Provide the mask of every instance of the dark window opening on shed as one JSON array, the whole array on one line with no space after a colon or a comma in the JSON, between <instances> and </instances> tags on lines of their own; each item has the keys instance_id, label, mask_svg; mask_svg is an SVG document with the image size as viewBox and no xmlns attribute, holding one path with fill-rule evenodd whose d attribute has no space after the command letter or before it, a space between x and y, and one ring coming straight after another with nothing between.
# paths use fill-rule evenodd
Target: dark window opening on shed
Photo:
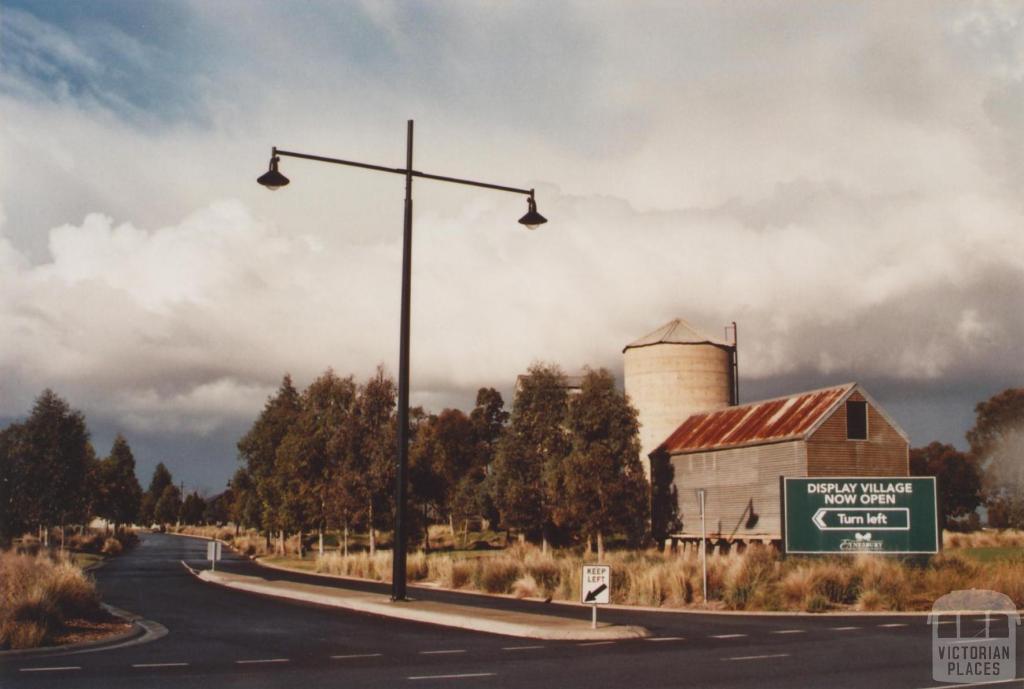
<instances>
[{"instance_id":1,"label":"dark window opening on shed","mask_svg":"<svg viewBox=\"0 0 1024 689\"><path fill-rule=\"evenodd\" d=\"M863 401L851 401L846 401L847 433L847 438L851 440L868 440L867 427L867 403Z\"/></svg>"}]
</instances>

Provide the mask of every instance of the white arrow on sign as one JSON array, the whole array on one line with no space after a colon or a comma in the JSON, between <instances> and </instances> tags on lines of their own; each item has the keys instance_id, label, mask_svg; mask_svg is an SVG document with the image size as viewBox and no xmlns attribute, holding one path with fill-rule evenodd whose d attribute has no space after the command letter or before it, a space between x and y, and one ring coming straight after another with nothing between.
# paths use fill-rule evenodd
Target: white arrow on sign
<instances>
[{"instance_id":1,"label":"white arrow on sign","mask_svg":"<svg viewBox=\"0 0 1024 689\"><path fill-rule=\"evenodd\" d=\"M910 509L905 507L895 508L826 508L822 507L817 510L811 519L820 531L859 531L865 529L870 529L880 531L910 531ZM891 526L884 525L888 520L884 520L880 523L868 523L867 519L856 523L850 523L838 526L831 526L826 523L825 517L830 512L839 513L843 515L854 513L870 513L874 514L885 513L901 514L905 520L903 525Z\"/></svg>"}]
</instances>

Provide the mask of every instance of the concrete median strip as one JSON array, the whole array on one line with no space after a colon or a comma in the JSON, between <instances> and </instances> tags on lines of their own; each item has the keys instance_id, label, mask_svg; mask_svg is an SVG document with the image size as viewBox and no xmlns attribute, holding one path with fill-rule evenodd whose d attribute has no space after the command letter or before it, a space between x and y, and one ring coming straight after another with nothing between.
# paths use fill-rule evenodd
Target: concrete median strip
<instances>
[{"instance_id":1,"label":"concrete median strip","mask_svg":"<svg viewBox=\"0 0 1024 689\"><path fill-rule=\"evenodd\" d=\"M428 601L393 602L380 594L310 584L267 579L218 571L203 570L195 573L198 578L207 582L251 593L346 609L369 614L502 635L549 640L597 641L642 638L651 634L644 627L606 624L591 630L589 619L572 619L561 617Z\"/></svg>"}]
</instances>

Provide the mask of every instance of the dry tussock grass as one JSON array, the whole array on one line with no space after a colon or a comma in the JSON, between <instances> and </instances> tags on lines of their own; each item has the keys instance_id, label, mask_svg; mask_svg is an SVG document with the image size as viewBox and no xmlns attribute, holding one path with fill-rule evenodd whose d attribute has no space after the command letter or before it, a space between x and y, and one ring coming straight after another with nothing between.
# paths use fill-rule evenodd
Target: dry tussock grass
<instances>
[{"instance_id":1,"label":"dry tussock grass","mask_svg":"<svg viewBox=\"0 0 1024 689\"><path fill-rule=\"evenodd\" d=\"M938 597L958 588L988 588L1005 593L1024 607L1024 575L1019 564L1001 561L981 563L957 553L954 549L923 562L884 556L870 556L781 559L773 548L752 546L742 553L708 553L708 601L703 601L700 553L691 549L676 553L653 551L609 551L603 561L613 567L612 603L661 607L710 606L741 610L800 610L816 612L838 609L877 610L927 610ZM507 549L475 557L438 553L428 555L421 552L409 555L409 579L431 581L449 588L575 601L580 597L580 566L585 562L596 562L596 557L572 549L544 552L531 544L515 544ZM344 557L333 552L317 559L317 571L384 581L390 580L391 562L389 551L381 551L372 558L365 552ZM1004 546L1023 536L1022 532L986 532L979 534L949 534L960 548L992 543Z\"/></svg>"},{"instance_id":2,"label":"dry tussock grass","mask_svg":"<svg viewBox=\"0 0 1024 689\"><path fill-rule=\"evenodd\" d=\"M104 534L95 531L87 530L80 534L76 533L68 536L65 543L67 547L76 550L95 553L101 552L107 539Z\"/></svg>"},{"instance_id":3,"label":"dry tussock grass","mask_svg":"<svg viewBox=\"0 0 1024 689\"><path fill-rule=\"evenodd\" d=\"M100 552L104 555L115 556L123 552L124 548L121 542L115 538L106 538L104 541Z\"/></svg>"},{"instance_id":4,"label":"dry tussock grass","mask_svg":"<svg viewBox=\"0 0 1024 689\"><path fill-rule=\"evenodd\" d=\"M1024 530L1012 529L995 530L991 529L984 529L979 531L963 533L945 531L943 535L943 546L948 549L965 548L981 548L1004 547L1024 548Z\"/></svg>"},{"instance_id":5,"label":"dry tussock grass","mask_svg":"<svg viewBox=\"0 0 1024 689\"><path fill-rule=\"evenodd\" d=\"M372 556L365 552L350 554L347 557L337 552L326 553L322 556L317 556L316 563L316 572L369 579L379 581L390 581L391 577L392 560L390 551L379 551Z\"/></svg>"},{"instance_id":6,"label":"dry tussock grass","mask_svg":"<svg viewBox=\"0 0 1024 689\"><path fill-rule=\"evenodd\" d=\"M513 584L522 574L522 567L520 561L513 556L499 556L495 557L477 559L476 587L488 593L511 593Z\"/></svg>"},{"instance_id":7,"label":"dry tussock grass","mask_svg":"<svg viewBox=\"0 0 1024 689\"><path fill-rule=\"evenodd\" d=\"M775 552L768 547L752 546L743 553L731 557L725 575L724 601L727 607L738 610L751 609L777 609L780 605L778 589L780 562Z\"/></svg>"},{"instance_id":8,"label":"dry tussock grass","mask_svg":"<svg viewBox=\"0 0 1024 689\"><path fill-rule=\"evenodd\" d=\"M532 575L526 574L515 581L512 585L512 594L519 598L535 598L541 596L541 590L537 582Z\"/></svg>"},{"instance_id":9,"label":"dry tussock grass","mask_svg":"<svg viewBox=\"0 0 1024 689\"><path fill-rule=\"evenodd\" d=\"M106 617L99 604L99 599L92 581L67 559L54 559L46 555L35 556L8 552L0 554L0 648L30 648L51 643L63 629L65 621L78 618L101 619Z\"/></svg>"}]
</instances>

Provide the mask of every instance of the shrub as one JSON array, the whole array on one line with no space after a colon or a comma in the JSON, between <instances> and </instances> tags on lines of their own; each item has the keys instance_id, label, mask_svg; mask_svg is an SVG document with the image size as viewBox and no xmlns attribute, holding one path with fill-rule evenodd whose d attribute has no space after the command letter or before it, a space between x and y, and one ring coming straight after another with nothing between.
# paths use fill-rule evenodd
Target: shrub
<instances>
[{"instance_id":1,"label":"shrub","mask_svg":"<svg viewBox=\"0 0 1024 689\"><path fill-rule=\"evenodd\" d=\"M1024 606L1024 577L1021 573L1019 566L1014 566L1010 563L1000 563L989 568L986 577L980 586L1002 593L1010 597L1020 610Z\"/></svg>"},{"instance_id":2,"label":"shrub","mask_svg":"<svg viewBox=\"0 0 1024 689\"><path fill-rule=\"evenodd\" d=\"M693 601L693 589L689 582L689 568L685 560L679 560L649 564L645 566L630 568L623 602L628 604L678 607Z\"/></svg>"},{"instance_id":3,"label":"shrub","mask_svg":"<svg viewBox=\"0 0 1024 689\"><path fill-rule=\"evenodd\" d=\"M429 572L429 567L427 563L427 556L421 550L407 557L407 579L411 581L421 581L428 578Z\"/></svg>"},{"instance_id":4,"label":"shrub","mask_svg":"<svg viewBox=\"0 0 1024 689\"><path fill-rule=\"evenodd\" d=\"M523 563L526 574L533 578L536 586L548 596L557 589L559 580L560 571L554 557L550 554L542 554L538 552L526 553Z\"/></svg>"},{"instance_id":5,"label":"shrub","mask_svg":"<svg viewBox=\"0 0 1024 689\"><path fill-rule=\"evenodd\" d=\"M91 580L68 560L55 560L46 555L34 556L4 553L0 557L0 648L27 648L50 643L63 629L65 620L81 618L97 620L106 618Z\"/></svg>"},{"instance_id":6,"label":"shrub","mask_svg":"<svg viewBox=\"0 0 1024 689\"><path fill-rule=\"evenodd\" d=\"M940 554L931 558L929 565L916 578L919 597L923 603L928 604L951 591L976 587L981 576L984 568L963 556L954 552Z\"/></svg>"},{"instance_id":7,"label":"shrub","mask_svg":"<svg viewBox=\"0 0 1024 689\"><path fill-rule=\"evenodd\" d=\"M803 608L808 597L815 592L815 576L811 567L801 565L788 572L782 579L780 583L780 593L785 604L795 608Z\"/></svg>"},{"instance_id":8,"label":"shrub","mask_svg":"<svg viewBox=\"0 0 1024 689\"><path fill-rule=\"evenodd\" d=\"M838 607L852 607L863 610L928 610L935 599L951 590L978 587L1002 591L1024 606L1024 582L1018 561L980 562L952 551L929 559L907 560L869 554L851 557L780 559L773 549L753 545L744 552L710 553L707 560L708 605L749 610L790 609L820 611ZM512 593L519 596L548 596L562 600L579 601L581 552L570 548L544 553L534 545L517 544L499 553L473 557L418 553L409 556L408 569L410 581L430 580L453 589L469 588L492 593ZM691 549L676 553L624 550L607 552L604 562L612 567L612 602L636 605L673 606L703 605L700 553ZM333 551L317 559L317 571L387 581L391 578L391 552L381 550L373 559L364 551L344 557ZM247 536L242 535L235 544L243 544Z\"/></svg>"},{"instance_id":9,"label":"shrub","mask_svg":"<svg viewBox=\"0 0 1024 689\"><path fill-rule=\"evenodd\" d=\"M851 604L856 601L860 592L859 578L847 563L825 560L813 568L813 591L823 596L831 603L840 604Z\"/></svg>"},{"instance_id":10,"label":"shrub","mask_svg":"<svg viewBox=\"0 0 1024 689\"><path fill-rule=\"evenodd\" d=\"M36 537L32 535L27 535L19 539L15 539L16 547L16 552L19 554L24 554L34 556L38 554L42 546L40 540Z\"/></svg>"},{"instance_id":11,"label":"shrub","mask_svg":"<svg viewBox=\"0 0 1024 689\"><path fill-rule=\"evenodd\" d=\"M483 559L478 570L478 587L487 593L506 593L510 591L512 585L522 574L520 564L509 555Z\"/></svg>"},{"instance_id":12,"label":"shrub","mask_svg":"<svg viewBox=\"0 0 1024 689\"><path fill-rule=\"evenodd\" d=\"M885 609L897 611L906 609L909 605L911 588L908 578L906 569L897 561L869 555L864 555L857 558L854 564L854 568L860 581L860 589L863 595L872 591L884 604Z\"/></svg>"},{"instance_id":13,"label":"shrub","mask_svg":"<svg viewBox=\"0 0 1024 689\"><path fill-rule=\"evenodd\" d=\"M7 614L7 618L0 627L0 648L23 649L38 647L44 645L63 629L63 619L57 606L51 601L38 598L34 598L16 603Z\"/></svg>"},{"instance_id":14,"label":"shrub","mask_svg":"<svg viewBox=\"0 0 1024 689\"><path fill-rule=\"evenodd\" d=\"M526 574L515 581L512 585L512 593L518 598L524 598L537 597L541 594L537 582L532 575Z\"/></svg>"},{"instance_id":15,"label":"shrub","mask_svg":"<svg viewBox=\"0 0 1024 689\"><path fill-rule=\"evenodd\" d=\"M391 553L387 551L381 551L372 556L365 552L352 554L345 556L337 552L329 552L316 558L315 571L342 576L347 576L371 579L381 581L390 581L391 575ZM422 574L429 571L425 562L419 563L415 555L407 559L407 563L411 563L409 571L414 574Z\"/></svg>"},{"instance_id":16,"label":"shrub","mask_svg":"<svg viewBox=\"0 0 1024 689\"><path fill-rule=\"evenodd\" d=\"M91 530L87 530L79 534L73 534L65 539L65 545L69 548L75 550L92 553L100 553L107 539L103 534Z\"/></svg>"},{"instance_id":17,"label":"shrub","mask_svg":"<svg viewBox=\"0 0 1024 689\"><path fill-rule=\"evenodd\" d=\"M719 556L708 558L708 600L711 601L723 598L725 590L725 582L729 564L729 557ZM695 590L701 590L701 585L702 571L698 566L695 570L694 575L696 582Z\"/></svg>"},{"instance_id":18,"label":"shrub","mask_svg":"<svg viewBox=\"0 0 1024 689\"><path fill-rule=\"evenodd\" d=\"M139 540L137 533L133 530L122 529L114 537L121 543L123 550L134 548L138 544Z\"/></svg>"},{"instance_id":19,"label":"shrub","mask_svg":"<svg viewBox=\"0 0 1024 689\"><path fill-rule=\"evenodd\" d=\"M870 590L861 592L858 598L856 606L858 610L865 611L880 611L886 609L886 601L883 596L874 590Z\"/></svg>"},{"instance_id":20,"label":"shrub","mask_svg":"<svg viewBox=\"0 0 1024 689\"><path fill-rule=\"evenodd\" d=\"M731 564L725 576L724 599L727 606L734 609L747 609L754 601L763 602L777 598L775 587L777 580L778 558L772 550L766 547L751 547L741 556L736 557Z\"/></svg>"},{"instance_id":21,"label":"shrub","mask_svg":"<svg viewBox=\"0 0 1024 689\"><path fill-rule=\"evenodd\" d=\"M102 554L112 556L120 554L124 549L120 540L113 538L107 538L104 542L101 551Z\"/></svg>"},{"instance_id":22,"label":"shrub","mask_svg":"<svg viewBox=\"0 0 1024 689\"><path fill-rule=\"evenodd\" d=\"M451 563L448 580L444 582L447 587L456 589L463 588L472 582L476 568L473 562L465 560L457 560Z\"/></svg>"},{"instance_id":23,"label":"shrub","mask_svg":"<svg viewBox=\"0 0 1024 689\"><path fill-rule=\"evenodd\" d=\"M803 608L806 612L813 613L820 613L828 611L831 607L827 598L823 595L819 593L813 593L804 600Z\"/></svg>"},{"instance_id":24,"label":"shrub","mask_svg":"<svg viewBox=\"0 0 1024 689\"><path fill-rule=\"evenodd\" d=\"M1012 529L995 530L990 528L968 533L953 533L946 530L943 535L944 546L949 549L966 548L1001 547L1024 547L1024 530Z\"/></svg>"},{"instance_id":25,"label":"shrub","mask_svg":"<svg viewBox=\"0 0 1024 689\"><path fill-rule=\"evenodd\" d=\"M99 597L93 583L83 572L68 561L62 561L51 568L41 583L45 599L53 602L64 619L77 618L93 618L100 612Z\"/></svg>"},{"instance_id":26,"label":"shrub","mask_svg":"<svg viewBox=\"0 0 1024 689\"><path fill-rule=\"evenodd\" d=\"M243 534L233 539L232 546L240 553L246 556L251 557L264 556L269 554L270 552L266 545L266 538L257 534Z\"/></svg>"}]
</instances>

